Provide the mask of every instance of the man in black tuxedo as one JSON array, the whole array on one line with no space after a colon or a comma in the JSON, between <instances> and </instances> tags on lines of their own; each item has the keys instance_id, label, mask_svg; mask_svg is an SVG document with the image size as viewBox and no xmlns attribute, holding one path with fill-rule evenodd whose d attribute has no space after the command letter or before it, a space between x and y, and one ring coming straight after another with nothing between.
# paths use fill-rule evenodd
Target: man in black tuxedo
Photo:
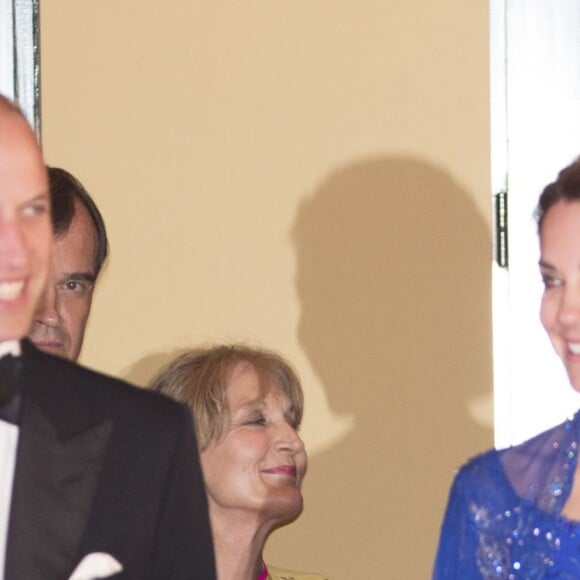
<instances>
[{"instance_id":1,"label":"man in black tuxedo","mask_svg":"<svg viewBox=\"0 0 580 580\"><path fill-rule=\"evenodd\" d=\"M61 358L41 353L25 338L48 273L51 246L50 203L45 165L33 134L20 111L0 95L0 578L7 580L80 580L92 578L128 578L136 580L215 579L213 555L205 495L189 411L172 401L83 368Z\"/></svg>"}]
</instances>

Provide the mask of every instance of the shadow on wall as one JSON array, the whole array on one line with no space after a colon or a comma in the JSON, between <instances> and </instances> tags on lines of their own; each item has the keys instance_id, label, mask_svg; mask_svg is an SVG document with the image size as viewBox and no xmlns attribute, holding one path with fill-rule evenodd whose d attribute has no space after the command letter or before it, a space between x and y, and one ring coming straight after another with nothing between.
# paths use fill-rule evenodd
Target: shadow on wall
<instances>
[{"instance_id":1,"label":"shadow on wall","mask_svg":"<svg viewBox=\"0 0 580 580\"><path fill-rule=\"evenodd\" d=\"M297 288L301 305L299 340L325 388L332 410L354 416L354 429L335 447L312 458L305 482L305 510L297 522L274 533L269 541L267 560L275 564L324 573L334 580L367 578L428 579L449 487L455 468L472 454L492 445L492 432L470 418L469 404L491 391L490 265L491 243L487 227L470 198L446 172L424 162L407 158L379 158L350 165L333 173L300 208L292 233L297 255Z\"/></svg>"},{"instance_id":2,"label":"shadow on wall","mask_svg":"<svg viewBox=\"0 0 580 580\"><path fill-rule=\"evenodd\" d=\"M150 383L158 373L178 356L184 353L186 349L182 348L164 352L157 352L146 355L139 359L119 374L126 381L132 384L142 387L148 387Z\"/></svg>"}]
</instances>

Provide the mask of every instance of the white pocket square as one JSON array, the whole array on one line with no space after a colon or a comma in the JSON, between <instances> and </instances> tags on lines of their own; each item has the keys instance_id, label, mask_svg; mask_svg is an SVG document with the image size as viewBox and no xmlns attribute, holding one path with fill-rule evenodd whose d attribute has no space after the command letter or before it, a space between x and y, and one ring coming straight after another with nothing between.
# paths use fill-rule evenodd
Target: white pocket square
<instances>
[{"instance_id":1,"label":"white pocket square","mask_svg":"<svg viewBox=\"0 0 580 580\"><path fill-rule=\"evenodd\" d=\"M74 570L69 580L91 580L109 577L123 570L122 566L112 555L102 552L95 552L85 556Z\"/></svg>"}]
</instances>

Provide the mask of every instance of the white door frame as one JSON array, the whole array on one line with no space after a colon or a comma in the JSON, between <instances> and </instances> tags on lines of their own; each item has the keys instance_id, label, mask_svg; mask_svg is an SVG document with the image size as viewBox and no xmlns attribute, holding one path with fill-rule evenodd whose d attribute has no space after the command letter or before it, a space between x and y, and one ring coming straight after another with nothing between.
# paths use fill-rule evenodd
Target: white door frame
<instances>
[{"instance_id":1,"label":"white door frame","mask_svg":"<svg viewBox=\"0 0 580 580\"><path fill-rule=\"evenodd\" d=\"M17 102L40 138L40 91L39 0L0 0L0 68L0 93Z\"/></svg>"},{"instance_id":2,"label":"white door frame","mask_svg":"<svg viewBox=\"0 0 580 580\"><path fill-rule=\"evenodd\" d=\"M538 312L542 289L538 268L538 243L533 213L539 194L545 185L555 179L557 172L580 154L580 3L576 0L490 0L491 126L492 194L507 192L507 267L500 267L496 261L493 268L494 401L496 446L501 447L516 443L562 420L580 407L580 397L570 388L562 367L540 325ZM496 257L503 252L499 246L496 220Z\"/></svg>"}]
</instances>

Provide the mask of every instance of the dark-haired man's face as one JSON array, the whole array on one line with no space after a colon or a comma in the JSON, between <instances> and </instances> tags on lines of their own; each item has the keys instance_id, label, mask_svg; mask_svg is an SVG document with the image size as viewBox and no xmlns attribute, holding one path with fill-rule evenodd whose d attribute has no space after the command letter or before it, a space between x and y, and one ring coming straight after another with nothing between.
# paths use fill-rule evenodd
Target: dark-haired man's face
<instances>
[{"instance_id":1,"label":"dark-haired man's face","mask_svg":"<svg viewBox=\"0 0 580 580\"><path fill-rule=\"evenodd\" d=\"M95 263L96 235L92 221L87 211L79 202L75 200L75 212L69 228L65 235L53 239L52 262L46 289L38 304L29 337L40 350L72 360L77 360L81 350L86 325L90 311L95 280Z\"/></svg>"}]
</instances>

